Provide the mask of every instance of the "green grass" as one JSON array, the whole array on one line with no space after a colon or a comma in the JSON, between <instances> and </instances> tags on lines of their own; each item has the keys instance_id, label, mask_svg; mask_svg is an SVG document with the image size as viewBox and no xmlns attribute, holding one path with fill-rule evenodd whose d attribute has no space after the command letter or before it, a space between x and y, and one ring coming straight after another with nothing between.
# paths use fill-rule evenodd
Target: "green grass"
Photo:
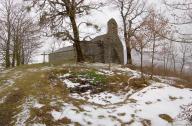
<instances>
[{"instance_id":1,"label":"green grass","mask_svg":"<svg viewBox=\"0 0 192 126\"><path fill-rule=\"evenodd\" d=\"M81 75L87 79L91 79L92 80L92 84L94 85L101 84L106 84L107 80L106 76L104 75L99 74L95 71L91 70L93 71L82 72L78 74Z\"/></svg>"}]
</instances>

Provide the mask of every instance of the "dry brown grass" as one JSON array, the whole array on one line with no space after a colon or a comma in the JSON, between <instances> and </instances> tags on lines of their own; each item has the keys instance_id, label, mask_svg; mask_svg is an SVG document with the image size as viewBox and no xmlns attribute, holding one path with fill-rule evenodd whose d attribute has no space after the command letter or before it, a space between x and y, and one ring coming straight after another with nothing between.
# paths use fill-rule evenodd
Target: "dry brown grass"
<instances>
[{"instance_id":1,"label":"dry brown grass","mask_svg":"<svg viewBox=\"0 0 192 126\"><path fill-rule=\"evenodd\" d=\"M0 93L0 98L4 97L2 96L7 96L5 100L1 105L0 103L0 126L7 126L14 125L14 124L16 117L14 116L22 111L20 106L21 106L25 103L25 99L31 96L38 100L42 104L46 105L47 106L51 102L53 97L58 97L63 100L67 99L68 93L67 89L64 88L63 84L61 84L59 80L55 80L54 85L52 81L53 80L52 75L52 71L40 71L42 70L31 72L26 69L31 68L41 68L41 66L37 65L38 66L30 65L28 67L26 66L19 67L12 70L8 73L6 73L4 79L7 80L14 76L14 72L20 71L22 72L22 76L18 78L17 78L13 81L15 82L13 86L8 87L1 92ZM33 116L33 114L37 117L42 115L43 116L41 121L46 123L46 124L51 126L54 120L52 119L50 114L45 112L49 110L47 108L42 110L36 111L34 109L34 111L31 116ZM61 73L66 72L64 71L60 71ZM31 122L28 119L29 123Z\"/></svg>"},{"instance_id":2,"label":"dry brown grass","mask_svg":"<svg viewBox=\"0 0 192 126\"><path fill-rule=\"evenodd\" d=\"M24 96L22 91L20 90L15 90L17 91L13 91L10 95L8 95L4 103L2 104L0 104L0 125L3 126L7 126L11 125L12 119L14 118L12 118L15 114L15 113L19 111L19 108L16 106L19 106L22 101L22 100Z\"/></svg>"},{"instance_id":3,"label":"dry brown grass","mask_svg":"<svg viewBox=\"0 0 192 126\"><path fill-rule=\"evenodd\" d=\"M182 73L181 75L179 72L175 72L174 70L167 69L169 70L164 70L164 68L162 67L155 67L154 70L154 75L161 76L170 77L174 77L182 79L183 80L175 80L176 84L176 86L183 85L183 86L188 88L192 88L192 74ZM153 69L149 66L145 66L144 68L143 66L143 72L146 74L150 75L152 70ZM128 67L132 69L136 70L140 70L140 66L132 66L134 65L130 66L130 67L128 65Z\"/></svg>"}]
</instances>

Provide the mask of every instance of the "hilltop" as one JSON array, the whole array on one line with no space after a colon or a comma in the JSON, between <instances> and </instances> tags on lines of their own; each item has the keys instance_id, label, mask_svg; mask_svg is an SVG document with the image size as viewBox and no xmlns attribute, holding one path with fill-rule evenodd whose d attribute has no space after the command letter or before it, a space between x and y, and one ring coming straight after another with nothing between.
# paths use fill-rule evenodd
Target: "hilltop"
<instances>
[{"instance_id":1,"label":"hilltop","mask_svg":"<svg viewBox=\"0 0 192 126\"><path fill-rule=\"evenodd\" d=\"M96 126L111 126L115 125L144 126L166 126L190 124L191 115L187 115L187 110L192 102L192 89L185 87L186 81L178 78L156 76L150 80L147 74L145 79L140 78L140 72L123 66L112 64L111 66L104 64L91 64L85 63L83 64L65 64L57 66L52 66L48 64L44 64L28 65L6 70L0 72L0 125L3 126L14 125L19 126L23 126L27 125L32 126L74 125L76 126L81 125L85 126L89 125ZM188 108L184 107L184 105L189 105Z\"/></svg>"}]
</instances>

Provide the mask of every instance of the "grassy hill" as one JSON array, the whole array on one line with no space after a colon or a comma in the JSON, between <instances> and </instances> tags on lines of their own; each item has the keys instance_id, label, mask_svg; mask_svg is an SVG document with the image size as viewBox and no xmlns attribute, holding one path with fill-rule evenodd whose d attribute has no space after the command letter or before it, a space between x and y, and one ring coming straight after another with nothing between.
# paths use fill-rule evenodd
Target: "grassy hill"
<instances>
[{"instance_id":1,"label":"grassy hill","mask_svg":"<svg viewBox=\"0 0 192 126\"><path fill-rule=\"evenodd\" d=\"M157 76L151 80L146 76L145 80L140 78L140 72L118 65L112 65L109 71L109 66L105 64L88 64L66 64L58 66L51 66L47 64L43 64L29 65L7 70L0 73L0 126L10 126L14 125L19 126L46 126L69 125L91 125L95 126L100 125L122 125L165 126L179 123L186 124L190 123L187 116L183 120L178 122L179 116L182 112L181 106L192 103L192 89L183 87L185 81L177 78L164 78ZM179 80L183 85L175 85Z\"/></svg>"}]
</instances>

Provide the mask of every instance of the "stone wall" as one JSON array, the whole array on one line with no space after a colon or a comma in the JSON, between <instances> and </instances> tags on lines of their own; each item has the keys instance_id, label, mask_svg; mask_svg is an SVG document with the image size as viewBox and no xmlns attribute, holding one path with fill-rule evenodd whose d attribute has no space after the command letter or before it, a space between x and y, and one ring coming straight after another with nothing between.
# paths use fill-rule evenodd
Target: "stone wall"
<instances>
[{"instance_id":1,"label":"stone wall","mask_svg":"<svg viewBox=\"0 0 192 126\"><path fill-rule=\"evenodd\" d=\"M81 45L82 51L86 61L91 62L97 62L104 63L104 50L103 43L101 42L96 42L85 41L81 42Z\"/></svg>"},{"instance_id":2,"label":"stone wall","mask_svg":"<svg viewBox=\"0 0 192 126\"><path fill-rule=\"evenodd\" d=\"M76 55L74 51L75 50L67 50L69 51L57 52L49 54L49 62L52 64L60 64L64 63L75 62L76 60Z\"/></svg>"}]
</instances>

